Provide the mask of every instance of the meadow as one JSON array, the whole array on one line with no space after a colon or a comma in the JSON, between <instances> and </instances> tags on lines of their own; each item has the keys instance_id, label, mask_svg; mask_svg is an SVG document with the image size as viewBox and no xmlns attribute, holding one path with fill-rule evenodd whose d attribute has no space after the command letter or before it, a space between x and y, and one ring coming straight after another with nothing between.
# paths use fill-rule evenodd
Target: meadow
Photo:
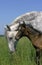
<instances>
[{"instance_id":1,"label":"meadow","mask_svg":"<svg viewBox=\"0 0 42 65\"><path fill-rule=\"evenodd\" d=\"M25 37L21 38L17 43L16 49L15 53L11 54L10 55L9 50L6 38L4 36L0 36L0 65L36 65L35 60L36 55L36 51L32 44L29 40L30 39L28 39ZM41 51L40 58L40 65L42 65L42 53Z\"/></svg>"}]
</instances>

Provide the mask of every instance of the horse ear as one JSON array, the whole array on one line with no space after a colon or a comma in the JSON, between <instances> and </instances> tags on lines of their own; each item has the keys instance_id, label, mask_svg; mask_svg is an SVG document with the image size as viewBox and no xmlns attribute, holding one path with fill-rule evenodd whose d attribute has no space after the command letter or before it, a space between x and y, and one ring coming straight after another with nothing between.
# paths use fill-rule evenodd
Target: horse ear
<instances>
[{"instance_id":1,"label":"horse ear","mask_svg":"<svg viewBox=\"0 0 42 65\"><path fill-rule=\"evenodd\" d=\"M10 31L11 31L10 27L7 25L6 26L9 32Z\"/></svg>"},{"instance_id":2,"label":"horse ear","mask_svg":"<svg viewBox=\"0 0 42 65\"><path fill-rule=\"evenodd\" d=\"M24 23L26 22L22 21L18 23L21 25L22 24L26 24Z\"/></svg>"},{"instance_id":3,"label":"horse ear","mask_svg":"<svg viewBox=\"0 0 42 65\"><path fill-rule=\"evenodd\" d=\"M23 21L21 21L20 20L19 25L23 24Z\"/></svg>"},{"instance_id":4,"label":"horse ear","mask_svg":"<svg viewBox=\"0 0 42 65\"><path fill-rule=\"evenodd\" d=\"M26 27L26 25L24 21L20 22L19 21L19 26L24 25L22 26Z\"/></svg>"},{"instance_id":5,"label":"horse ear","mask_svg":"<svg viewBox=\"0 0 42 65\"><path fill-rule=\"evenodd\" d=\"M23 20L23 24L26 25L24 21Z\"/></svg>"}]
</instances>

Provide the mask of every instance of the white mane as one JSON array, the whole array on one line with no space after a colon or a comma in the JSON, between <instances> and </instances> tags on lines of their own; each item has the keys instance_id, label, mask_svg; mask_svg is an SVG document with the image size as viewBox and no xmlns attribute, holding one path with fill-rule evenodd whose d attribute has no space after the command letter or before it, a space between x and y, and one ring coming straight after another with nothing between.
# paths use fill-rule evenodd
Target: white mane
<instances>
[{"instance_id":1,"label":"white mane","mask_svg":"<svg viewBox=\"0 0 42 65\"><path fill-rule=\"evenodd\" d=\"M26 13L16 18L9 26L12 27L12 25L14 29L15 24L18 26L20 24L18 23L23 21L27 24L30 24L36 29L42 32L42 12L38 12L34 11L32 12Z\"/></svg>"}]
</instances>

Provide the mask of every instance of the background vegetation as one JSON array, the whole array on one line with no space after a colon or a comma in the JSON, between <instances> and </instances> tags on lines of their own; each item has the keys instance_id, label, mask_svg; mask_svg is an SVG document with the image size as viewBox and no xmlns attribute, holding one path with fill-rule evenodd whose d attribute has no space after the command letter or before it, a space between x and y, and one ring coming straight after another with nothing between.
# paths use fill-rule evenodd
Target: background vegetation
<instances>
[{"instance_id":1,"label":"background vegetation","mask_svg":"<svg viewBox=\"0 0 42 65\"><path fill-rule=\"evenodd\" d=\"M36 51L32 44L29 40L30 39L28 39L25 37L21 38L18 42L16 48L16 52L12 54L9 53L9 49L8 46L7 41L4 36L0 36L0 65L36 65L35 61ZM42 53L41 51L40 60L40 65L42 65Z\"/></svg>"}]
</instances>

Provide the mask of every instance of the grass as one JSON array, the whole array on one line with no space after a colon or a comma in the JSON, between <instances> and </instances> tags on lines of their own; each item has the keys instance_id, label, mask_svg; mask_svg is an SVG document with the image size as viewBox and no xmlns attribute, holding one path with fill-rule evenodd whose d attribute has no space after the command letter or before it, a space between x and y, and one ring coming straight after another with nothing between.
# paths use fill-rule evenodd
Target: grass
<instances>
[{"instance_id":1,"label":"grass","mask_svg":"<svg viewBox=\"0 0 42 65\"><path fill-rule=\"evenodd\" d=\"M28 39L25 37L21 38L18 42L16 48L16 52L11 55L9 52L8 44L7 43L7 39L6 41L5 37L0 36L0 65L36 65L35 61L35 57L36 53L35 49L32 44L29 40L30 39ZM41 52L40 65L42 65L42 54Z\"/></svg>"}]
</instances>

